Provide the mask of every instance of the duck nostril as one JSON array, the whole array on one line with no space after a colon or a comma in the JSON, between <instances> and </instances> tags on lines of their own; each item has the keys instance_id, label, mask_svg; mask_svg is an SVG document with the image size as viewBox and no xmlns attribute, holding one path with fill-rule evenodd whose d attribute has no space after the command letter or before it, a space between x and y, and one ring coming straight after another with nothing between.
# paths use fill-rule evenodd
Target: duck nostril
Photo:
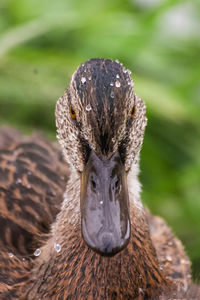
<instances>
[{"instance_id":1,"label":"duck nostril","mask_svg":"<svg viewBox=\"0 0 200 300\"><path fill-rule=\"evenodd\" d=\"M113 179L112 184L112 190L114 191L118 191L120 187L120 182L118 177L116 175Z\"/></svg>"},{"instance_id":2,"label":"duck nostril","mask_svg":"<svg viewBox=\"0 0 200 300\"><path fill-rule=\"evenodd\" d=\"M118 178L115 182L115 189L118 189L119 185L119 182Z\"/></svg>"},{"instance_id":3,"label":"duck nostril","mask_svg":"<svg viewBox=\"0 0 200 300\"><path fill-rule=\"evenodd\" d=\"M94 179L91 179L91 186L93 190L96 190L96 183Z\"/></svg>"}]
</instances>

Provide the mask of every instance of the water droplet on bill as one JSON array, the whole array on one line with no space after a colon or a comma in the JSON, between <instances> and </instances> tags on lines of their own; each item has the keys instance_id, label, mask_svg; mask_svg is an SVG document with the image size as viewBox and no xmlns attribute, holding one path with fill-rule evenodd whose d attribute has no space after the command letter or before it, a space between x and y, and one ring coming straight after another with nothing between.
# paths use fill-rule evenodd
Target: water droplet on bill
<instances>
[{"instance_id":1,"label":"water droplet on bill","mask_svg":"<svg viewBox=\"0 0 200 300\"><path fill-rule=\"evenodd\" d=\"M14 255L11 251L9 254L10 259L11 258L15 256Z\"/></svg>"}]
</instances>

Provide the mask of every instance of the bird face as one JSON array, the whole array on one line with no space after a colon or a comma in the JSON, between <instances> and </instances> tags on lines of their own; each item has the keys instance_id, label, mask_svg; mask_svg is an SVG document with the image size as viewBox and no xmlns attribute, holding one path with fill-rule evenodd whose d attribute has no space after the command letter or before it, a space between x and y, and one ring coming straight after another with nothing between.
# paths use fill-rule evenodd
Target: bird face
<instances>
[{"instance_id":1,"label":"bird face","mask_svg":"<svg viewBox=\"0 0 200 300\"><path fill-rule=\"evenodd\" d=\"M128 243L130 235L129 201L127 183L127 174L129 171L132 163L137 163L137 161L143 138L146 123L145 108L144 103L135 94L133 90L133 82L128 71L120 64L107 59L92 59L79 67L72 77L71 83L64 96L58 100L56 108L56 122L59 140L61 144L66 158L69 164L81 174L81 188L80 197L81 219L82 236L88 246L103 255L109 256L115 254L124 248Z\"/></svg>"}]
</instances>

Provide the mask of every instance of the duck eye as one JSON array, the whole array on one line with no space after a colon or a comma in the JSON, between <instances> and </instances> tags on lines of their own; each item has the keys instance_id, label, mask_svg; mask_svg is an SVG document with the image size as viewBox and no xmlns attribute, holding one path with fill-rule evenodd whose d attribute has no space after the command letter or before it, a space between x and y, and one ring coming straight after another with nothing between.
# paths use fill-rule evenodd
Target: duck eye
<instances>
[{"instance_id":1,"label":"duck eye","mask_svg":"<svg viewBox=\"0 0 200 300\"><path fill-rule=\"evenodd\" d=\"M130 114L131 118L133 118L136 112L136 106L133 106L133 107Z\"/></svg>"},{"instance_id":2,"label":"duck eye","mask_svg":"<svg viewBox=\"0 0 200 300\"><path fill-rule=\"evenodd\" d=\"M73 108L70 106L70 116L74 119L76 119L76 114Z\"/></svg>"}]
</instances>

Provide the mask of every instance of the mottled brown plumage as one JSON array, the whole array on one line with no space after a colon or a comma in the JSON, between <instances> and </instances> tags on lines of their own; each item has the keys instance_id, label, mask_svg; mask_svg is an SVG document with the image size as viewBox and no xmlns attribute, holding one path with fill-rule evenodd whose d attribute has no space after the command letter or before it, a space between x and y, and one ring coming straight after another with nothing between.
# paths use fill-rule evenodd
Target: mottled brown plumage
<instances>
[{"instance_id":1,"label":"mottled brown plumage","mask_svg":"<svg viewBox=\"0 0 200 300\"><path fill-rule=\"evenodd\" d=\"M184 251L181 242L176 238L163 220L153 216L143 207L140 197L140 185L138 179L138 159L146 123L144 102L134 94L132 79L128 71L118 63L111 60L96 59L88 61L77 69L65 94L57 103L56 118L59 140L65 157L70 167L71 174L68 180L68 168L56 146L40 137L22 138L18 132L12 142L12 132L8 129L0 132L0 218L3 227L0 239L0 299L186 299L198 299L200 294L198 287L192 284L191 279L190 261ZM104 257L95 252L86 245L81 234L80 195L81 184L80 179L92 150L96 153L100 159L108 161L117 150L126 169L130 204L131 236L127 247L112 257ZM36 248L40 248L38 258L33 255ZM62 193L65 197L62 203Z\"/></svg>"},{"instance_id":2,"label":"mottled brown plumage","mask_svg":"<svg viewBox=\"0 0 200 300\"><path fill-rule=\"evenodd\" d=\"M9 252L21 255L28 255L32 254L38 242L37 242L42 233L48 233L51 225L59 211L62 200L63 190L65 186L67 178L67 169L63 164L62 156L57 148L53 143L49 143L40 136L36 135L30 138L22 137L18 132L7 128L1 129L0 141L1 139L0 158L0 221L2 233L0 239L0 247L6 247L7 251ZM13 136L13 140L11 142L11 132ZM54 160L55 164L50 163Z\"/></svg>"}]
</instances>

